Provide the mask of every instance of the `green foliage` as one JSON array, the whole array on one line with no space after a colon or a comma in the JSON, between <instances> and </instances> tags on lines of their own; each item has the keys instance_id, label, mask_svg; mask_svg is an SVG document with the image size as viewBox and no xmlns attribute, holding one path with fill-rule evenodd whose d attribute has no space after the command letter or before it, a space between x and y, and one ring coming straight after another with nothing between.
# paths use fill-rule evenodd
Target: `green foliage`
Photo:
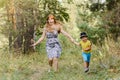
<instances>
[{"instance_id":1,"label":"green foliage","mask_svg":"<svg viewBox=\"0 0 120 80\"><path fill-rule=\"evenodd\" d=\"M77 26L81 32L87 32L89 39L95 44L97 44L102 45L104 42L105 37L107 36L107 32L105 28L100 26L104 25L103 21L102 23L101 14L103 12L91 12L91 9L89 7L89 3L87 2L83 4L78 4L80 5L76 7L78 7L78 15L76 23L77 23ZM81 8L83 5L84 7L83 11L79 10L80 6ZM95 11L98 11L98 8L96 7L97 8L93 7L97 10ZM98 22L95 24L94 23L96 22L94 21ZM78 21L83 20L80 22ZM99 8L101 9L100 6ZM98 21L96 21L97 20L98 18Z\"/></svg>"},{"instance_id":2,"label":"green foliage","mask_svg":"<svg viewBox=\"0 0 120 80\"><path fill-rule=\"evenodd\" d=\"M118 4L117 7L114 8L114 10L109 11L104 15L103 19L105 26L104 26L107 30L108 28L108 31L110 35L110 37L114 39L116 41L117 41L120 33L120 14L119 16L120 12L120 3L116 3ZM109 12L109 16L108 14Z\"/></svg>"},{"instance_id":3,"label":"green foliage","mask_svg":"<svg viewBox=\"0 0 120 80\"><path fill-rule=\"evenodd\" d=\"M7 0L0 0L0 8L6 7L5 6L7 2Z\"/></svg>"},{"instance_id":4,"label":"green foliage","mask_svg":"<svg viewBox=\"0 0 120 80\"><path fill-rule=\"evenodd\" d=\"M118 3L120 2L119 0L107 0L107 4L106 5L108 10L114 10L114 8L116 8Z\"/></svg>"},{"instance_id":5,"label":"green foliage","mask_svg":"<svg viewBox=\"0 0 120 80\"><path fill-rule=\"evenodd\" d=\"M82 29L84 28L85 29L81 31L86 31L86 28L87 29L92 32L94 33L89 35L91 36L95 35L94 36L94 38L93 37L90 39L93 39L98 40L96 41L92 41L96 43L96 42L102 44L103 41L101 40L104 40L106 36L108 36L112 38L116 41L117 41L120 33L119 30L120 32L120 26L119 22L120 24L119 20L120 22L119 18L120 20L119 16L120 18L119 12L120 14L120 1L118 0L108 0L104 3L103 4L99 3L99 0L98 1L98 3L91 3L91 4L88 2L85 3L81 5L81 3L78 7L77 5L78 9L78 16L77 21L76 21L78 26L80 26L80 22L78 21L82 20L83 21L81 25L83 26ZM80 6L81 7L84 6L84 10L82 11L79 10ZM85 26L89 25L90 25L90 29L87 27ZM78 28L81 30L81 27ZM86 22L85 24L84 26L84 22ZM91 25L92 23L92 27ZM89 33L91 32L89 32L87 31ZM87 25L86 24L87 22ZM94 24L95 23L97 24ZM104 34L101 34L102 33Z\"/></svg>"},{"instance_id":6,"label":"green foliage","mask_svg":"<svg viewBox=\"0 0 120 80\"><path fill-rule=\"evenodd\" d=\"M114 44L111 38L103 44L103 42L108 32L111 36L111 34L115 34L120 32L119 24L119 8L115 8L115 10L111 11L113 13L107 12L106 11L106 15L104 15L100 12L95 12L95 14L91 15L88 14L86 8L85 8L83 13L85 14L78 15L78 18L77 25L80 30L80 31L84 31L88 33L89 38L94 44L93 44L92 49L93 52L90 65L90 70L91 71L86 74L84 73L83 62L81 54L81 48L79 47L74 46L68 39L61 35L60 36L60 41L62 45L63 51L59 60L59 69L60 69L58 73L54 73L52 70L50 73L47 72L48 68L48 63L45 50L45 42L43 42L35 48L39 49L39 53L34 53L27 55L23 55L16 52L16 53L11 52L7 52L7 48L4 47L4 51L1 51L1 48L0 51L0 78L2 80L118 80L120 79L119 74L120 76L120 60L119 56L120 50L119 52L120 46L119 40L118 43ZM27 1L21 0L19 4L19 0L16 5L20 5L15 7L20 8L21 13L22 11L22 16L20 16L28 19L29 26L26 27L30 27L30 25L34 25L34 22L37 26L41 25L40 32L38 31L36 35L38 35L36 39L37 41L40 36L42 31L41 29L45 23L48 13L54 13L54 12L53 8L58 9L54 7L57 3L53 2L49 3L55 5L51 7L49 8L45 8L49 10L44 10L43 8L43 4L42 0L35 0L39 2L35 3L35 5L33 0L25 0ZM92 17L98 18L97 15L100 15L99 22L103 24L102 25L97 23L96 25L92 26L91 25L92 21L93 22L97 20L91 21ZM62 16L68 17L65 12L64 14L61 10L62 14L55 13L55 16L61 20L61 21L64 20ZM32 12L31 8L32 9L36 10L36 15L38 22L34 20ZM102 44L102 46L98 46L93 45L96 44ZM8 24L7 22L8 26L12 26L9 22ZM103 23L101 19L101 15L102 15L103 21ZM44 1L50 2L50 0L46 0ZM15 32L13 32L14 36L16 36ZM83 20L83 23L78 21ZM59 18L60 15L62 19ZM41 23L42 21L43 19L43 23ZM6 29L9 30L9 28Z\"/></svg>"},{"instance_id":7,"label":"green foliage","mask_svg":"<svg viewBox=\"0 0 120 80\"><path fill-rule=\"evenodd\" d=\"M94 3L89 7L91 11L95 12L96 11L104 10L105 6L105 4L95 3Z\"/></svg>"},{"instance_id":8,"label":"green foliage","mask_svg":"<svg viewBox=\"0 0 120 80\"><path fill-rule=\"evenodd\" d=\"M103 10L103 11L107 9L108 10L113 10L117 5L118 2L119 4L119 0L106 0L106 2L102 3L99 2L99 0L98 1L97 3L93 3L92 1L92 3L89 7L91 11L95 12L98 11Z\"/></svg>"},{"instance_id":9,"label":"green foliage","mask_svg":"<svg viewBox=\"0 0 120 80\"><path fill-rule=\"evenodd\" d=\"M68 13L66 11L68 10L66 8L62 7L61 3L59 1L55 0L43 0L38 2L40 3L38 4L40 7L38 9L39 14L38 14L37 18L39 22L39 25L42 27L45 25L47 17L49 14L54 14L57 20L63 21L65 21L63 20L68 21L69 17Z\"/></svg>"},{"instance_id":10,"label":"green foliage","mask_svg":"<svg viewBox=\"0 0 120 80\"><path fill-rule=\"evenodd\" d=\"M87 23L83 23L77 26L79 27L77 28L81 29L79 30L83 32L87 32L88 36L88 37L94 44L98 44L102 45L107 34L105 31L105 29L100 27L101 28L93 27L89 26Z\"/></svg>"},{"instance_id":11,"label":"green foliage","mask_svg":"<svg viewBox=\"0 0 120 80\"><path fill-rule=\"evenodd\" d=\"M74 0L67 0L67 1L69 4L74 2L72 1Z\"/></svg>"},{"instance_id":12,"label":"green foliage","mask_svg":"<svg viewBox=\"0 0 120 80\"><path fill-rule=\"evenodd\" d=\"M8 14L4 16L7 16L7 19L5 17L6 21L5 19L6 24L4 26L8 27L7 28L3 28L3 33L5 33L7 29L8 31L7 35L9 38L9 42L10 46L15 46L15 48L23 49L23 51L30 50L31 41L29 40L33 39L33 35L35 30L37 30L35 34L37 34L37 36L41 35L42 33L42 29L46 23L47 17L50 14L54 14L57 20L59 20L63 22L64 21L68 21L69 17L68 13L66 12L67 10L68 9L64 8L58 0L12 0L14 1L8 0L8 3L4 6L7 8L5 8L7 13ZM6 2L2 0L1 3ZM27 48L23 48L23 46L25 47ZM10 20L7 20L8 18Z\"/></svg>"}]
</instances>

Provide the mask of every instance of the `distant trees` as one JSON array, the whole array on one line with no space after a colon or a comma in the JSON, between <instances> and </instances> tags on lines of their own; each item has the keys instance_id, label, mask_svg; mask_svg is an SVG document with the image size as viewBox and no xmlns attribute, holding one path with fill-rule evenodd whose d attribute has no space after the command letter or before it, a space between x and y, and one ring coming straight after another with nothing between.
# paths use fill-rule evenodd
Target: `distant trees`
<instances>
[{"instance_id":1,"label":"distant trees","mask_svg":"<svg viewBox=\"0 0 120 80\"><path fill-rule=\"evenodd\" d=\"M56 18L60 20L61 21L68 21L69 17L68 13L66 11L67 9L63 7L62 7L61 3L57 0L1 0L0 3L0 7L4 7L6 10L7 14L7 18L5 28L4 27L5 32L8 32L9 44L9 50L14 49L15 51L19 51L25 53L29 53L27 52L35 50L31 47L30 46L33 42L36 34L37 36L42 34L42 29L44 26L44 25L46 22L47 15L51 13L55 14ZM120 34L120 0L105 0L105 2L103 3L99 3L100 0L95 0L99 2L98 3L96 2L94 3L90 1L95 1L93 0L83 0L83 2L77 3L76 3L78 14L74 14L77 15L78 15L76 22L78 27L80 30L81 31L86 31L90 37L89 37L95 44L99 44L102 45L104 41L105 37L110 36L108 37L112 37L116 42ZM66 2L70 3L74 0L66 0Z\"/></svg>"},{"instance_id":2,"label":"distant trees","mask_svg":"<svg viewBox=\"0 0 120 80\"><path fill-rule=\"evenodd\" d=\"M24 53L28 53L29 51L33 51L34 49L30 46L33 42L35 35L35 30L37 30L37 33L41 34L42 32L41 30L46 22L46 18L48 14L52 13L55 14L56 17L62 21L64 20L68 21L69 16L66 12L67 9L62 7L60 3L56 0L33 0L35 1L31 0L7 0L7 6L6 4L7 8L6 6L8 20L9 26L9 47L10 49L14 49L15 51L19 51Z\"/></svg>"},{"instance_id":3,"label":"distant trees","mask_svg":"<svg viewBox=\"0 0 120 80\"><path fill-rule=\"evenodd\" d=\"M113 38L116 42L118 38L120 33L120 1L118 0L96 0L98 2L93 2L94 0L88 1L90 0L86 1L85 0L84 4L77 4L78 10L78 15L79 17L77 19L78 28L82 31L86 31L90 35L90 39L96 44L100 44L102 45L106 36L107 38L108 36L112 38ZM81 12L80 8L84 8L83 9ZM82 23L79 23L80 20L82 20ZM104 1L105 2L100 2L100 1Z\"/></svg>"},{"instance_id":4,"label":"distant trees","mask_svg":"<svg viewBox=\"0 0 120 80\"><path fill-rule=\"evenodd\" d=\"M107 31L111 34L109 35L112 39L113 38L114 41L117 41L119 36L120 36L120 0L110 0L112 1L108 0L109 2L108 1L109 5L108 3L107 8L108 10L102 17L104 24L103 28L104 26L106 30L109 30Z\"/></svg>"},{"instance_id":5,"label":"distant trees","mask_svg":"<svg viewBox=\"0 0 120 80\"><path fill-rule=\"evenodd\" d=\"M36 5L34 1L24 0L8 0L7 10L8 18L8 22L12 25L9 25L9 45L10 49L14 48L15 51L23 51L25 53L33 48L29 46L32 44L31 43L31 39L33 39L34 29L34 25L37 24L33 22L35 22L33 12L33 10L35 10L37 6Z\"/></svg>"}]
</instances>

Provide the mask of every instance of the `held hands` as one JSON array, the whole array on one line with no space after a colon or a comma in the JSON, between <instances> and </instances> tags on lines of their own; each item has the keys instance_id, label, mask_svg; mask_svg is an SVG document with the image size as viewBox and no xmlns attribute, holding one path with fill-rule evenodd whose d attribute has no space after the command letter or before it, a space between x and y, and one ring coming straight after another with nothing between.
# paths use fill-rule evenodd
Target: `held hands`
<instances>
[{"instance_id":1,"label":"held hands","mask_svg":"<svg viewBox=\"0 0 120 80\"><path fill-rule=\"evenodd\" d=\"M72 43L73 43L78 46L79 46L79 42L78 44L72 37L71 39Z\"/></svg>"},{"instance_id":2,"label":"held hands","mask_svg":"<svg viewBox=\"0 0 120 80\"><path fill-rule=\"evenodd\" d=\"M80 44L76 42L75 41L75 45L79 46Z\"/></svg>"}]
</instances>

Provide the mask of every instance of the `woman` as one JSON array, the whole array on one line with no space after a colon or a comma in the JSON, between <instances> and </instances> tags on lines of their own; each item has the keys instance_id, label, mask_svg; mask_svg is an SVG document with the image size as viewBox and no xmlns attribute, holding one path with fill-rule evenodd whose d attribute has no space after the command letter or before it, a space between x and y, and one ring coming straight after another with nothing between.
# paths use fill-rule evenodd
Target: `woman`
<instances>
[{"instance_id":1,"label":"woman","mask_svg":"<svg viewBox=\"0 0 120 80\"><path fill-rule=\"evenodd\" d=\"M33 46L37 45L39 43L44 40L45 36L47 38L46 47L46 49L48 57L48 61L51 68L53 67L54 71L57 72L58 70L58 59L60 56L61 52L61 48L58 38L57 38L59 33L61 33L65 35L67 37L74 43L75 43L75 42L71 36L66 32L64 31L61 25L61 24L56 21L54 16L51 14L50 14L47 19L46 25L45 25L42 36L41 37L37 42L32 45Z\"/></svg>"}]
</instances>

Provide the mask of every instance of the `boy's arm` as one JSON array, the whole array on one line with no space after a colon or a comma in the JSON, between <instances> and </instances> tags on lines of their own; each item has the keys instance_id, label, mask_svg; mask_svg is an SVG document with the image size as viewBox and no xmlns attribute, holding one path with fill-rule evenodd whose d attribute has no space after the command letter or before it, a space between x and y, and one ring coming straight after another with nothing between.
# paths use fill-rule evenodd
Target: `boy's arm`
<instances>
[{"instance_id":1,"label":"boy's arm","mask_svg":"<svg viewBox=\"0 0 120 80\"><path fill-rule=\"evenodd\" d=\"M91 50L91 46L88 47L83 50L87 51Z\"/></svg>"}]
</instances>

